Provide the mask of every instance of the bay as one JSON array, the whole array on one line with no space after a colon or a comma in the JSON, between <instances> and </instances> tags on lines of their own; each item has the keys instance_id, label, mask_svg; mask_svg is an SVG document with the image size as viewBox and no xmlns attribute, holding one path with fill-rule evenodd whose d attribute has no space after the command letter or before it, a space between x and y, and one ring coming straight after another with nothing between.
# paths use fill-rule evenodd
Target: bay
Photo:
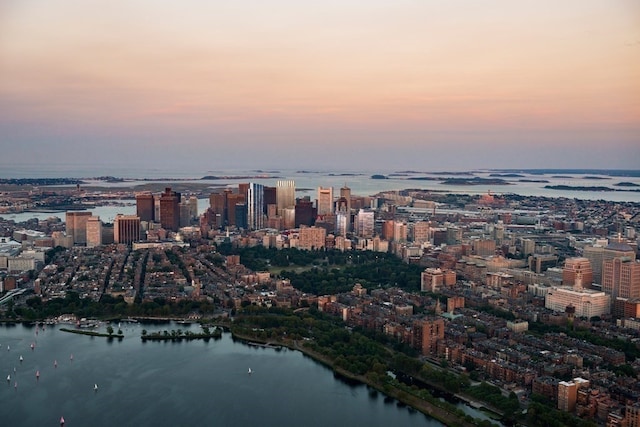
<instances>
[{"instance_id":1,"label":"bay","mask_svg":"<svg viewBox=\"0 0 640 427\"><path fill-rule=\"evenodd\" d=\"M613 188L620 182L630 182L640 186L640 177L612 177L592 174L571 176L522 174L524 181L512 178L507 185L444 185L438 181L409 179L426 175L419 173L407 173L400 176L392 175L387 179L371 179L372 171L337 172L333 171L297 171L291 170L269 171L233 170L210 171L139 169L95 169L71 168L67 170L34 170L22 168L0 170L0 178L76 177L81 178L109 175L127 178L127 181L120 183L109 183L102 181L92 181L91 186L118 187L126 187L153 182L166 184L170 188L171 182L161 178L181 179L189 182L209 184L212 192L227 188L236 190L239 183L254 181L269 186L275 186L278 180L294 180L296 188L296 197L309 196L312 201L316 199L318 186L333 187L334 197L338 198L340 186L349 186L355 196L370 196L379 192L409 189L418 189L444 193L477 195L489 192L493 194L513 194L536 197L563 197L584 200L600 201L633 202L640 203L640 191L610 191L606 192L550 189L545 185L588 186L602 186ZM116 214L136 214L135 201L124 201L123 206L99 206L90 210L94 215L99 216L103 222L112 222ZM35 218L43 220L56 215L64 221L65 212L24 212L0 214L4 218L19 222ZM198 211L201 215L209 206L209 200L201 197L198 201ZM490 179L491 171L475 171L474 176ZM229 178L212 180L199 180L206 175L214 175ZM547 182L530 182L541 179ZM248 176L259 177L249 180Z\"/></svg>"},{"instance_id":2,"label":"bay","mask_svg":"<svg viewBox=\"0 0 640 427\"><path fill-rule=\"evenodd\" d=\"M121 340L71 334L59 330L59 326L46 326L44 330L22 325L0 327L0 424L11 426L57 426L61 416L66 420L65 426L171 426L194 425L221 426L285 426L294 425L317 426L337 425L402 426L443 426L439 422L423 414L386 402L382 394L372 395L366 386L349 384L335 377L331 370L296 351L253 347L233 340L226 332L220 340L180 342L143 342L140 338L143 327L149 331L186 328L176 324L153 326L127 323L122 325L125 337ZM188 330L198 331L200 326L193 324Z\"/></svg>"}]
</instances>

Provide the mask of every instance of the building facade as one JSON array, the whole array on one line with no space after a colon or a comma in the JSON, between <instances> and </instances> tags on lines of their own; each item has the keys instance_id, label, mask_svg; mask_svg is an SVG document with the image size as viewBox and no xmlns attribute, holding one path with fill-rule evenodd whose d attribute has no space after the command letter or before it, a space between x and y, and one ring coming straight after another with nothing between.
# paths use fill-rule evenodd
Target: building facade
<instances>
[{"instance_id":1,"label":"building facade","mask_svg":"<svg viewBox=\"0 0 640 427\"><path fill-rule=\"evenodd\" d=\"M247 228L251 230L258 230L264 228L264 186L256 183L250 183L247 192Z\"/></svg>"},{"instance_id":2,"label":"building facade","mask_svg":"<svg viewBox=\"0 0 640 427\"><path fill-rule=\"evenodd\" d=\"M279 180L276 184L276 208L277 206L276 214L281 215L281 211L286 208L294 208L296 203L295 202L295 182L292 180Z\"/></svg>"},{"instance_id":3,"label":"building facade","mask_svg":"<svg viewBox=\"0 0 640 427\"><path fill-rule=\"evenodd\" d=\"M319 187L318 190L317 211L317 215L321 216L333 214L334 210L333 203L333 187L329 187L325 188L323 187Z\"/></svg>"},{"instance_id":4,"label":"building facade","mask_svg":"<svg viewBox=\"0 0 640 427\"><path fill-rule=\"evenodd\" d=\"M588 319L595 316L601 316L609 313L611 300L610 296L601 291L589 290L578 290L566 287L552 287L547 293L545 299L545 307L557 312L565 312L568 306L573 306L575 309L575 316L579 317L583 317Z\"/></svg>"},{"instance_id":5,"label":"building facade","mask_svg":"<svg viewBox=\"0 0 640 427\"><path fill-rule=\"evenodd\" d=\"M181 194L171 190L171 188L166 188L164 193L161 194L160 199L160 222L162 227L168 230L174 231L178 231L180 224L180 208Z\"/></svg>"},{"instance_id":6,"label":"building facade","mask_svg":"<svg viewBox=\"0 0 640 427\"><path fill-rule=\"evenodd\" d=\"M87 220L86 227L87 243L87 247L93 247L102 245L102 222L98 216L90 216Z\"/></svg>"},{"instance_id":7,"label":"building facade","mask_svg":"<svg viewBox=\"0 0 640 427\"><path fill-rule=\"evenodd\" d=\"M140 220L148 222L155 221L155 201L154 196L150 193L140 193L136 195L136 213Z\"/></svg>"},{"instance_id":8,"label":"building facade","mask_svg":"<svg viewBox=\"0 0 640 427\"><path fill-rule=\"evenodd\" d=\"M83 245L87 244L87 221L92 216L92 212L86 212L70 211L66 213L66 220L65 224L67 236L72 236L74 244Z\"/></svg>"},{"instance_id":9,"label":"building facade","mask_svg":"<svg viewBox=\"0 0 640 427\"><path fill-rule=\"evenodd\" d=\"M590 260L581 256L577 258L568 258L565 262L562 275L562 282L563 286L569 286L577 289L590 288L593 282L593 272Z\"/></svg>"},{"instance_id":10,"label":"building facade","mask_svg":"<svg viewBox=\"0 0 640 427\"><path fill-rule=\"evenodd\" d=\"M117 214L114 220L114 243L127 244L131 244L140 240L141 231L140 224L140 217L133 215L127 215Z\"/></svg>"}]
</instances>

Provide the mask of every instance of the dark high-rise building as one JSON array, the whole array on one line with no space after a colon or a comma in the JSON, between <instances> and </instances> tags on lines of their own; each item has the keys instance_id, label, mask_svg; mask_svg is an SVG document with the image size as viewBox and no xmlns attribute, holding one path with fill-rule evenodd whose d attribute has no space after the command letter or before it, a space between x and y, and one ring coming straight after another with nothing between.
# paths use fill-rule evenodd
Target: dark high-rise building
<instances>
[{"instance_id":1,"label":"dark high-rise building","mask_svg":"<svg viewBox=\"0 0 640 427\"><path fill-rule=\"evenodd\" d=\"M313 206L313 203L308 196L304 198L300 198L296 200L295 211L295 227L299 227L302 225L310 226L314 225L315 220L316 216L316 210Z\"/></svg>"},{"instance_id":2,"label":"dark high-rise building","mask_svg":"<svg viewBox=\"0 0 640 427\"><path fill-rule=\"evenodd\" d=\"M246 204L246 197L242 194L238 194L228 193L227 196L227 224L239 226L237 221L236 208L238 204ZM246 211L244 214L244 220L241 222L246 225Z\"/></svg>"},{"instance_id":3,"label":"dark high-rise building","mask_svg":"<svg viewBox=\"0 0 640 427\"><path fill-rule=\"evenodd\" d=\"M247 205L244 203L238 203L234 205L234 219L235 225L239 228L245 229L248 227L247 220Z\"/></svg>"},{"instance_id":4,"label":"dark high-rise building","mask_svg":"<svg viewBox=\"0 0 640 427\"><path fill-rule=\"evenodd\" d=\"M249 186L252 184L247 183L242 183L238 184L238 192L239 194L245 196L246 198L248 194Z\"/></svg>"},{"instance_id":5,"label":"dark high-rise building","mask_svg":"<svg viewBox=\"0 0 640 427\"><path fill-rule=\"evenodd\" d=\"M218 225L223 225L227 220L226 216L227 206L227 192L221 194L219 193L214 193L210 194L209 199L210 205L210 209L213 214L220 217L222 222Z\"/></svg>"},{"instance_id":6,"label":"dark high-rise building","mask_svg":"<svg viewBox=\"0 0 640 427\"><path fill-rule=\"evenodd\" d=\"M276 187L272 187L264 186L264 214L267 214L267 206L272 204L275 205L277 204L277 189Z\"/></svg>"},{"instance_id":7,"label":"dark high-rise building","mask_svg":"<svg viewBox=\"0 0 640 427\"><path fill-rule=\"evenodd\" d=\"M139 194L136 194L136 212L141 221L155 221L155 205L154 196L150 193L143 193Z\"/></svg>"},{"instance_id":8,"label":"dark high-rise building","mask_svg":"<svg viewBox=\"0 0 640 427\"><path fill-rule=\"evenodd\" d=\"M166 188L164 193L161 194L160 199L160 222L162 227L168 230L174 231L178 231L180 224L180 211L179 206L181 197L180 193L171 190L171 188Z\"/></svg>"}]
</instances>

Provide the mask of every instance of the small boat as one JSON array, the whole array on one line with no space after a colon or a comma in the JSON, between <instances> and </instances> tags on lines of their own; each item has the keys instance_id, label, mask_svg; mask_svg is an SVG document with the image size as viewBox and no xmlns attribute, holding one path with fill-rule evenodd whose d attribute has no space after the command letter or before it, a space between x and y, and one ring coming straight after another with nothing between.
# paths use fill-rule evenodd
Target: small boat
<instances>
[{"instance_id":1,"label":"small boat","mask_svg":"<svg viewBox=\"0 0 640 427\"><path fill-rule=\"evenodd\" d=\"M97 391L98 389L98 388L97 384L94 384L94 391Z\"/></svg>"},{"instance_id":2,"label":"small boat","mask_svg":"<svg viewBox=\"0 0 640 427\"><path fill-rule=\"evenodd\" d=\"M54 360L54 368L57 368L57 360Z\"/></svg>"},{"instance_id":3,"label":"small boat","mask_svg":"<svg viewBox=\"0 0 640 427\"><path fill-rule=\"evenodd\" d=\"M17 382L18 381L15 381L14 386L15 389L17 389L17 385L18 387Z\"/></svg>"},{"instance_id":4,"label":"small boat","mask_svg":"<svg viewBox=\"0 0 640 427\"><path fill-rule=\"evenodd\" d=\"M10 351L10 347L11 346L7 345L7 351Z\"/></svg>"},{"instance_id":5,"label":"small boat","mask_svg":"<svg viewBox=\"0 0 640 427\"><path fill-rule=\"evenodd\" d=\"M252 371L250 367L248 370L248 374L251 375L252 373Z\"/></svg>"},{"instance_id":6,"label":"small boat","mask_svg":"<svg viewBox=\"0 0 640 427\"><path fill-rule=\"evenodd\" d=\"M60 425L63 426L64 426L65 422L64 418L62 416L60 419Z\"/></svg>"},{"instance_id":7,"label":"small boat","mask_svg":"<svg viewBox=\"0 0 640 427\"><path fill-rule=\"evenodd\" d=\"M19 360L21 362L24 360L22 355L20 355Z\"/></svg>"},{"instance_id":8,"label":"small boat","mask_svg":"<svg viewBox=\"0 0 640 427\"><path fill-rule=\"evenodd\" d=\"M39 379L40 375L39 369L37 372L36 370L36 378Z\"/></svg>"},{"instance_id":9,"label":"small boat","mask_svg":"<svg viewBox=\"0 0 640 427\"><path fill-rule=\"evenodd\" d=\"M70 355L70 360L73 361L73 354Z\"/></svg>"},{"instance_id":10,"label":"small boat","mask_svg":"<svg viewBox=\"0 0 640 427\"><path fill-rule=\"evenodd\" d=\"M33 351L35 347L34 343L31 343L30 347Z\"/></svg>"},{"instance_id":11,"label":"small boat","mask_svg":"<svg viewBox=\"0 0 640 427\"><path fill-rule=\"evenodd\" d=\"M7 377L7 382L10 382L11 380L11 378L10 373Z\"/></svg>"}]
</instances>

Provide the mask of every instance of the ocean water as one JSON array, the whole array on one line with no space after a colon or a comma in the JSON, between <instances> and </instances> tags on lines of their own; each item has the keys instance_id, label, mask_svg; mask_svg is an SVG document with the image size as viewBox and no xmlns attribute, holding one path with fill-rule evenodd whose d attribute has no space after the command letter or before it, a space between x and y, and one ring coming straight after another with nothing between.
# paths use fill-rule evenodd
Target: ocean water
<instances>
[{"instance_id":1,"label":"ocean water","mask_svg":"<svg viewBox=\"0 0 640 427\"><path fill-rule=\"evenodd\" d=\"M445 177L461 177L454 173L437 175L417 171L409 172L365 170L340 171L332 170L295 170L291 169L271 170L189 170L177 167L173 169L143 168L114 168L102 166L70 165L46 168L24 165L0 168L0 178L84 178L91 186L129 186L153 182L164 183L171 187L171 179L208 184L213 192L225 188L237 189L238 184L252 181L274 187L278 180L295 180L296 197L310 196L314 201L319 186L334 188L334 196L338 197L340 188L347 185L354 195L369 196L384 191L419 189L445 193L478 195L490 192L494 194L515 194L524 196L561 197L584 200L626 202L640 203L640 191L611 191L605 192L555 190L544 187L548 185L587 186L602 186L615 189L620 182L630 182L640 186L640 177L621 177L590 173L554 173L538 174L519 172L520 177L502 177L509 184L503 185L446 185L436 180L417 180L409 178L424 177L440 178ZM117 213L135 214L135 203L124 206L104 206L91 210L104 221L111 222ZM32 218L44 219L50 217L51 213L26 213L4 214L5 218L22 221ZM126 179L123 183L108 183L94 179L102 176L112 176ZM494 171L481 170L472 172L474 177L489 178ZM199 199L199 213L203 212L208 206L208 199ZM384 174L389 179L371 179L372 174ZM206 176L217 176L221 179L201 180ZM64 212L52 215L63 217ZM549 182L531 182L536 180L544 180Z\"/></svg>"}]
</instances>

